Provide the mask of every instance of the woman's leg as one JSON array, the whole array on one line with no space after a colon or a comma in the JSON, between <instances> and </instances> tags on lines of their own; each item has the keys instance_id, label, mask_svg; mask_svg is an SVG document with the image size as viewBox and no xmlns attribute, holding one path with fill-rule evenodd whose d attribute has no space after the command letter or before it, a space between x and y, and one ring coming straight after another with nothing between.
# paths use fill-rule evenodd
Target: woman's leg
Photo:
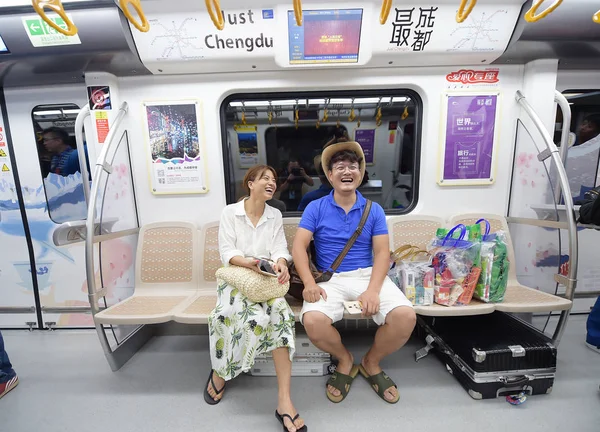
<instances>
[{"instance_id":1,"label":"woman's leg","mask_svg":"<svg viewBox=\"0 0 600 432\"><path fill-rule=\"evenodd\" d=\"M280 415L287 414L293 418L296 416L297 412L292 403L291 396L291 375L292 365L290 359L288 347L281 347L272 351L273 358L278 382L278 400L277 411ZM305 424L304 422L300 417L292 424L288 418L284 418L284 423L290 432L294 432Z\"/></svg>"}]
</instances>

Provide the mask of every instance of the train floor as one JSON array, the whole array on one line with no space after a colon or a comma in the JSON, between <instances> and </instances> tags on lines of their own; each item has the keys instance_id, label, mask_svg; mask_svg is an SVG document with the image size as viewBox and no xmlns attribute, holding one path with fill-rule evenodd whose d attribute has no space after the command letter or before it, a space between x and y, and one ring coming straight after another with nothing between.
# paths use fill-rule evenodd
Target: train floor
<instances>
[{"instance_id":1,"label":"train floor","mask_svg":"<svg viewBox=\"0 0 600 432\"><path fill-rule=\"evenodd\" d=\"M198 335L156 336L117 373L111 372L102 351L95 332L87 330L59 330L51 332L35 332L4 330L7 351L20 377L20 386L0 400L0 432L80 432L277 431L282 429L274 416L277 395L276 378L242 375L228 384L224 399L219 405L209 406L204 402L202 394L209 368L208 336ZM600 356L584 346L586 316L571 316L560 347L556 380L551 394L529 397L523 405L512 406L502 398L478 401L472 399L433 354L416 363L413 354L423 343L412 339L405 348L386 359L382 366L400 387L401 399L397 405L388 405L376 396L364 379L358 377L345 401L339 404L330 403L325 396L325 377L292 377L293 400L311 431L433 431L488 432L521 430L529 432L548 432L570 430L580 432L598 432L600 425ZM357 360L368 349L369 335L362 334L344 339ZM533 324L542 325L546 321L536 317Z\"/></svg>"}]
</instances>

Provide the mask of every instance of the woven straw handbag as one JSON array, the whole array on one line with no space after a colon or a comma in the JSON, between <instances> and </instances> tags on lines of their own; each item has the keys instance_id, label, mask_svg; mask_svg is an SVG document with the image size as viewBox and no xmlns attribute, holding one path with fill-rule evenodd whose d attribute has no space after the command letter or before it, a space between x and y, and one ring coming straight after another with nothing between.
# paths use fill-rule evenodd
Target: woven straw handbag
<instances>
[{"instance_id":1,"label":"woven straw handbag","mask_svg":"<svg viewBox=\"0 0 600 432\"><path fill-rule=\"evenodd\" d=\"M216 278L221 280L237 289L247 298L253 302L258 303L285 296L289 289L289 282L280 285L277 277L267 276L245 267L232 265L227 267L222 267L217 270L215 274Z\"/></svg>"}]
</instances>

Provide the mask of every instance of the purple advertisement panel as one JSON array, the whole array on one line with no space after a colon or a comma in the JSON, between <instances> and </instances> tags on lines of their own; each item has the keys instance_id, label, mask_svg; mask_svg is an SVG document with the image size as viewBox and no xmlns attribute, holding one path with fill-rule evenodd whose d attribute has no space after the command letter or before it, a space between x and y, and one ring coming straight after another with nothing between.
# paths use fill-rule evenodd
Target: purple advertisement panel
<instances>
[{"instance_id":1,"label":"purple advertisement panel","mask_svg":"<svg viewBox=\"0 0 600 432\"><path fill-rule=\"evenodd\" d=\"M356 129L355 132L355 141L362 147L365 157L365 163L367 164L374 163L375 132L375 129Z\"/></svg>"},{"instance_id":2,"label":"purple advertisement panel","mask_svg":"<svg viewBox=\"0 0 600 432\"><path fill-rule=\"evenodd\" d=\"M445 180L460 180L491 179L492 160L495 132L495 123L497 103L497 94L481 96L449 96L448 99L443 178Z\"/></svg>"}]
</instances>

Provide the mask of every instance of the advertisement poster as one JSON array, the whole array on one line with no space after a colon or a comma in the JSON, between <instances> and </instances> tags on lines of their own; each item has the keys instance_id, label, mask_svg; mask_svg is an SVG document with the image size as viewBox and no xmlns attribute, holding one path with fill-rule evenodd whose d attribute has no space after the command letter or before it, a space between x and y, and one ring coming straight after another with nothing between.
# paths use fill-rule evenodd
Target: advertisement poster
<instances>
[{"instance_id":1,"label":"advertisement poster","mask_svg":"<svg viewBox=\"0 0 600 432\"><path fill-rule=\"evenodd\" d=\"M88 96L88 103L91 110L111 110L112 106L110 96L110 90L109 86L87 86Z\"/></svg>"},{"instance_id":2,"label":"advertisement poster","mask_svg":"<svg viewBox=\"0 0 600 432\"><path fill-rule=\"evenodd\" d=\"M438 182L442 185L471 184L475 185L490 184L494 182L493 167L497 129L495 125L497 116L498 92L489 94L467 95L447 95L447 111L445 132L443 146L443 157L441 178Z\"/></svg>"},{"instance_id":3,"label":"advertisement poster","mask_svg":"<svg viewBox=\"0 0 600 432\"><path fill-rule=\"evenodd\" d=\"M258 150L257 125L235 125L234 128L236 130L238 138L238 147L240 162L240 168L249 168L259 163Z\"/></svg>"},{"instance_id":4,"label":"advertisement poster","mask_svg":"<svg viewBox=\"0 0 600 432\"><path fill-rule=\"evenodd\" d=\"M374 164L375 136L375 129L355 129L355 141L362 147L365 157L365 164Z\"/></svg>"},{"instance_id":5,"label":"advertisement poster","mask_svg":"<svg viewBox=\"0 0 600 432\"><path fill-rule=\"evenodd\" d=\"M204 146L201 142L202 132L200 128L200 103L196 101L184 101L167 103L144 103L144 115L150 158L150 170L151 190L155 194L207 193L208 188L204 157Z\"/></svg>"}]
</instances>

